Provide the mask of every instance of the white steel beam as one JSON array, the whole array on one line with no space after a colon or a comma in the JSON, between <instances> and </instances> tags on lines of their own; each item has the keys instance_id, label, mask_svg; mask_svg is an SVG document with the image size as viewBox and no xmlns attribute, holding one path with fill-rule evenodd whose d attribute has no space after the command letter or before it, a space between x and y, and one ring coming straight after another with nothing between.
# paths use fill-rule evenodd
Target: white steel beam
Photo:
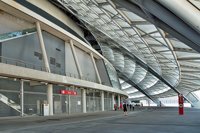
<instances>
[{"instance_id":1,"label":"white steel beam","mask_svg":"<svg viewBox=\"0 0 200 133\"><path fill-rule=\"evenodd\" d=\"M73 41L74 40L70 40L70 44L73 56L75 61L76 67L77 67L80 79L82 79L83 76L82 73L79 62L78 61L78 60L74 46Z\"/></svg>"},{"instance_id":2,"label":"white steel beam","mask_svg":"<svg viewBox=\"0 0 200 133\"><path fill-rule=\"evenodd\" d=\"M97 77L99 83L101 84L102 82L98 71L94 57L92 53L90 53L91 58L93 63L93 67L94 66Z\"/></svg>"},{"instance_id":3,"label":"white steel beam","mask_svg":"<svg viewBox=\"0 0 200 133\"><path fill-rule=\"evenodd\" d=\"M50 68L47 55L44 42L41 30L40 24L37 20L36 25L36 27L38 35L39 40L42 53L43 57L44 65L45 63L45 68L47 72L50 72Z\"/></svg>"}]
</instances>

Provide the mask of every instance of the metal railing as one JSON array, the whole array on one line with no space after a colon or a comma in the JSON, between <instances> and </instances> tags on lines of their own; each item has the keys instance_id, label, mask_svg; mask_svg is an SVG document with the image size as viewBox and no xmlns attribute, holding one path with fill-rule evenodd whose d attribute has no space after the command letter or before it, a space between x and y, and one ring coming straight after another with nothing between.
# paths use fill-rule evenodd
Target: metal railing
<instances>
[{"instance_id":1,"label":"metal railing","mask_svg":"<svg viewBox=\"0 0 200 133\"><path fill-rule=\"evenodd\" d=\"M15 59L2 56L0 56L0 63L2 63L18 66L32 69L46 72L46 70L47 70L45 66L35 64L23 61L24 60ZM52 73L61 75L70 77L80 79L79 75L77 74L72 73L68 72L65 72L65 70L57 67L51 66L50 65L51 73ZM94 83L98 82L94 79L92 79L88 76L82 76L81 79L84 80L92 82L96 82Z\"/></svg>"},{"instance_id":2,"label":"metal railing","mask_svg":"<svg viewBox=\"0 0 200 133\"><path fill-rule=\"evenodd\" d=\"M19 66L27 68L29 68L42 71L46 71L46 68L44 66L38 65L32 63L28 63L24 61L17 59L10 58L6 57L0 56L0 62L3 63L12 65Z\"/></svg>"}]
</instances>

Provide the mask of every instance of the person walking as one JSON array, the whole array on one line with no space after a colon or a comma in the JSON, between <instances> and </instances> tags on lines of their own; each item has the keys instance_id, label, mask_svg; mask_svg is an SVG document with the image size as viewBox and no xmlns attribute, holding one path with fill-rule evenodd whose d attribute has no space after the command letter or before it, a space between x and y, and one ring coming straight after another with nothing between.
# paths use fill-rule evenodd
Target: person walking
<instances>
[{"instance_id":1,"label":"person walking","mask_svg":"<svg viewBox=\"0 0 200 133\"><path fill-rule=\"evenodd\" d=\"M117 104L114 104L114 109L116 112L117 108Z\"/></svg>"},{"instance_id":2,"label":"person walking","mask_svg":"<svg viewBox=\"0 0 200 133\"><path fill-rule=\"evenodd\" d=\"M127 113L127 104L125 103L123 103L123 108L124 114L126 117Z\"/></svg>"},{"instance_id":3,"label":"person walking","mask_svg":"<svg viewBox=\"0 0 200 133\"><path fill-rule=\"evenodd\" d=\"M132 105L130 103L129 107L130 105L130 112L132 109Z\"/></svg>"}]
</instances>

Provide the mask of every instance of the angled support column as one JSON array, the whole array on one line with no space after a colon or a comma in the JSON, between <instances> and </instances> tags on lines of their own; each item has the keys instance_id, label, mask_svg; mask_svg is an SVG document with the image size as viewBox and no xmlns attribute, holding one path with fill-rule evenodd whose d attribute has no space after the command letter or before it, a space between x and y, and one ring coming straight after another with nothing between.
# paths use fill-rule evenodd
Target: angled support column
<instances>
[{"instance_id":1,"label":"angled support column","mask_svg":"<svg viewBox=\"0 0 200 133\"><path fill-rule=\"evenodd\" d=\"M101 85L102 82L97 68L96 64L93 54L94 53L90 53L91 58L93 63L93 65L95 69L96 74L98 79L98 81Z\"/></svg>"},{"instance_id":2,"label":"angled support column","mask_svg":"<svg viewBox=\"0 0 200 133\"><path fill-rule=\"evenodd\" d=\"M82 112L84 113L88 112L86 110L86 89L83 88L81 91L82 95Z\"/></svg>"},{"instance_id":3,"label":"angled support column","mask_svg":"<svg viewBox=\"0 0 200 133\"><path fill-rule=\"evenodd\" d=\"M65 40L65 63L64 61L65 65L65 75L68 76L70 75L67 75L67 65L70 65L68 64L67 64L68 54L67 56L67 51L68 47L66 46L70 45L68 41L67 43Z\"/></svg>"},{"instance_id":4,"label":"angled support column","mask_svg":"<svg viewBox=\"0 0 200 133\"><path fill-rule=\"evenodd\" d=\"M104 111L104 91L101 91L101 111Z\"/></svg>"},{"instance_id":5,"label":"angled support column","mask_svg":"<svg viewBox=\"0 0 200 133\"><path fill-rule=\"evenodd\" d=\"M66 53L67 49L68 42L65 41L65 63L64 61L65 67L65 74L67 77L67 72L66 74L67 70L67 61L66 63L67 57L67 51Z\"/></svg>"},{"instance_id":6,"label":"angled support column","mask_svg":"<svg viewBox=\"0 0 200 133\"><path fill-rule=\"evenodd\" d=\"M21 87L20 88L20 101L21 111L20 116L23 117L24 115L24 82L21 78L20 83Z\"/></svg>"},{"instance_id":7,"label":"angled support column","mask_svg":"<svg viewBox=\"0 0 200 133\"><path fill-rule=\"evenodd\" d=\"M76 67L77 67L80 79L82 79L83 76L82 73L79 63L77 57L74 46L73 41L74 40L70 40L70 44L73 56L75 61Z\"/></svg>"},{"instance_id":8,"label":"angled support column","mask_svg":"<svg viewBox=\"0 0 200 133\"><path fill-rule=\"evenodd\" d=\"M40 23L38 22L36 22L36 26L39 40L42 53L45 66L46 72L50 72L50 69L47 55L44 42L41 30Z\"/></svg>"},{"instance_id":9,"label":"angled support column","mask_svg":"<svg viewBox=\"0 0 200 133\"><path fill-rule=\"evenodd\" d=\"M42 53L43 57L43 59L45 66L46 72L50 72L48 73L52 72L50 70L50 68L47 55L44 42L41 30L40 23L38 22L36 22L36 26L39 40ZM47 87L47 101L49 105L49 115L53 115L53 86L52 84L48 84Z\"/></svg>"}]
</instances>

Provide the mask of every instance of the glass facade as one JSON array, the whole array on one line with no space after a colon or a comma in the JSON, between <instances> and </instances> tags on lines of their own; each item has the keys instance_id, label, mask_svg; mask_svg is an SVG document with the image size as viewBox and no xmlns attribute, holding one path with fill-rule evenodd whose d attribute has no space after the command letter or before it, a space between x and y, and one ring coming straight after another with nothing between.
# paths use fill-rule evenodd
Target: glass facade
<instances>
[{"instance_id":1,"label":"glass facade","mask_svg":"<svg viewBox=\"0 0 200 133\"><path fill-rule=\"evenodd\" d=\"M101 98L100 95L100 91L91 89L87 89L86 92L86 108L87 112L92 112L101 111L101 100L100 102Z\"/></svg>"},{"instance_id":2,"label":"glass facade","mask_svg":"<svg viewBox=\"0 0 200 133\"><path fill-rule=\"evenodd\" d=\"M69 87L63 86L53 85L53 110L54 114L71 114L82 113L83 109L82 108L82 98L81 89L73 86L67 86ZM16 79L4 78L6 79L2 78L0 80L0 117L11 116L19 116L21 108L20 103L20 80ZM46 104L47 102L47 86L46 84L34 81L24 81L24 111L25 115L43 115L42 108L42 104ZM89 112L97 112L102 111L101 95L101 91L92 89L86 89L86 111ZM112 104L113 106L112 99L112 93L106 92L104 92L104 110L108 111L113 109ZM78 95L66 95L60 94L61 89L62 90L69 90L76 91Z\"/></svg>"},{"instance_id":3,"label":"glass facade","mask_svg":"<svg viewBox=\"0 0 200 133\"><path fill-rule=\"evenodd\" d=\"M104 95L104 110L111 110L114 108L111 106L115 105L112 103L112 94L108 92L105 92Z\"/></svg>"}]
</instances>

